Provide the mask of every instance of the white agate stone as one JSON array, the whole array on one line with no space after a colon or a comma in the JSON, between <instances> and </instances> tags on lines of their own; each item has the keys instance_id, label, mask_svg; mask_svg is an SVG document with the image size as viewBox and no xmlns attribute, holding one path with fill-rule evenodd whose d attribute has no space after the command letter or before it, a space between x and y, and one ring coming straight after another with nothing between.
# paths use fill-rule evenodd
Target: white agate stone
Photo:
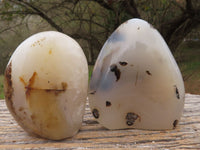
<instances>
[{"instance_id":1,"label":"white agate stone","mask_svg":"<svg viewBox=\"0 0 200 150\"><path fill-rule=\"evenodd\" d=\"M58 140L73 136L80 129L82 122L87 94L88 82L88 67L85 55L77 42L65 34L53 31L49 31L36 34L27 39L17 47L8 64L5 73L5 96L7 105L10 111L18 123L27 131L49 139Z\"/></svg>"},{"instance_id":2,"label":"white agate stone","mask_svg":"<svg viewBox=\"0 0 200 150\"><path fill-rule=\"evenodd\" d=\"M185 93L182 77L179 69L167 45L158 31L145 21L140 19L131 19L119 26L111 35L104 45L99 55L94 68L90 84L89 103L94 116L100 124L109 129L137 128L142 129L152 129L156 130L165 129L171 129L175 128L180 119L183 110Z\"/></svg>"}]
</instances>

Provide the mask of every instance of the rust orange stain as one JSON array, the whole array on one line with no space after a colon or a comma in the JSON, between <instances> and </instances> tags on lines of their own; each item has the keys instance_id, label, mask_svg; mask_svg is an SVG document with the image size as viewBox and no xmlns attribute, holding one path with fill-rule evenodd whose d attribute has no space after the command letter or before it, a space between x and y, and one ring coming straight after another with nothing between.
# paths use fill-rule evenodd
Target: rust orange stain
<instances>
[{"instance_id":1,"label":"rust orange stain","mask_svg":"<svg viewBox=\"0 0 200 150\"><path fill-rule=\"evenodd\" d=\"M32 76L31 77L28 82L25 82L25 81L22 76L20 77L19 78L19 79L24 85L26 92L25 90L26 97L30 96L31 92L31 91L35 90L39 91L52 92L56 95L57 95L62 92L66 91L67 87L68 86L66 82L61 82L61 88L57 88L47 89L49 88L45 89L42 89L34 87L32 86L34 85L37 74L37 72L33 72ZM49 84L49 81L48 82Z\"/></svg>"},{"instance_id":2,"label":"rust orange stain","mask_svg":"<svg viewBox=\"0 0 200 150\"><path fill-rule=\"evenodd\" d=\"M27 86L25 86L26 90L26 96L30 95L30 90L31 90L33 85L35 81L35 79L37 75L37 74L35 71L32 76L29 80L29 82Z\"/></svg>"},{"instance_id":3,"label":"rust orange stain","mask_svg":"<svg viewBox=\"0 0 200 150\"><path fill-rule=\"evenodd\" d=\"M49 53L50 54L52 54L52 50L50 48Z\"/></svg>"},{"instance_id":4,"label":"rust orange stain","mask_svg":"<svg viewBox=\"0 0 200 150\"><path fill-rule=\"evenodd\" d=\"M32 121L33 120L37 117L33 114L31 116Z\"/></svg>"},{"instance_id":5,"label":"rust orange stain","mask_svg":"<svg viewBox=\"0 0 200 150\"><path fill-rule=\"evenodd\" d=\"M62 88L46 89L43 89L47 92L53 92L56 96L62 92L66 91L67 87L67 83L66 82L62 82L61 85Z\"/></svg>"},{"instance_id":6,"label":"rust orange stain","mask_svg":"<svg viewBox=\"0 0 200 150\"><path fill-rule=\"evenodd\" d=\"M66 82L62 82L61 84L62 86L64 92L67 88L67 83Z\"/></svg>"},{"instance_id":7,"label":"rust orange stain","mask_svg":"<svg viewBox=\"0 0 200 150\"><path fill-rule=\"evenodd\" d=\"M19 111L23 111L24 109L25 108L21 107L20 106Z\"/></svg>"},{"instance_id":8,"label":"rust orange stain","mask_svg":"<svg viewBox=\"0 0 200 150\"><path fill-rule=\"evenodd\" d=\"M35 47L35 44L32 44L31 47Z\"/></svg>"},{"instance_id":9,"label":"rust orange stain","mask_svg":"<svg viewBox=\"0 0 200 150\"><path fill-rule=\"evenodd\" d=\"M31 46L31 47L35 47L37 44L41 46L43 45L39 42L41 42L45 40L45 38L42 38L42 39L35 41Z\"/></svg>"},{"instance_id":10,"label":"rust orange stain","mask_svg":"<svg viewBox=\"0 0 200 150\"><path fill-rule=\"evenodd\" d=\"M25 87L26 85L26 83L22 77L19 77L19 79L24 85Z\"/></svg>"}]
</instances>

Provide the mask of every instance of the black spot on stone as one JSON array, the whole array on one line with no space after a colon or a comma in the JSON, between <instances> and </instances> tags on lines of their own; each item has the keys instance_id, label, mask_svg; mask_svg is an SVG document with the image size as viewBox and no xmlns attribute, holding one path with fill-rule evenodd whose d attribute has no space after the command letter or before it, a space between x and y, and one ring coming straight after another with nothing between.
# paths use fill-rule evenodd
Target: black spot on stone
<instances>
[{"instance_id":1,"label":"black spot on stone","mask_svg":"<svg viewBox=\"0 0 200 150\"><path fill-rule=\"evenodd\" d=\"M134 122L128 121L126 123L128 126L132 126Z\"/></svg>"},{"instance_id":2,"label":"black spot on stone","mask_svg":"<svg viewBox=\"0 0 200 150\"><path fill-rule=\"evenodd\" d=\"M133 125L135 121L136 120L137 120L139 116L137 114L130 112L128 114L127 112L126 119L126 124L129 126Z\"/></svg>"},{"instance_id":3,"label":"black spot on stone","mask_svg":"<svg viewBox=\"0 0 200 150\"><path fill-rule=\"evenodd\" d=\"M119 64L122 66L126 66L128 63L123 61L122 63L120 60Z\"/></svg>"},{"instance_id":4,"label":"black spot on stone","mask_svg":"<svg viewBox=\"0 0 200 150\"><path fill-rule=\"evenodd\" d=\"M118 81L120 78L121 73L117 66L117 65L114 64L110 66L110 70L112 73L113 71L116 77L116 81Z\"/></svg>"},{"instance_id":5,"label":"black spot on stone","mask_svg":"<svg viewBox=\"0 0 200 150\"><path fill-rule=\"evenodd\" d=\"M106 107L110 107L111 106L111 102L110 101L106 101Z\"/></svg>"},{"instance_id":6,"label":"black spot on stone","mask_svg":"<svg viewBox=\"0 0 200 150\"><path fill-rule=\"evenodd\" d=\"M176 85L175 86L175 91L177 99L180 99L180 97L178 89Z\"/></svg>"},{"instance_id":7,"label":"black spot on stone","mask_svg":"<svg viewBox=\"0 0 200 150\"><path fill-rule=\"evenodd\" d=\"M175 120L173 123L173 125L174 129L175 129L178 123L178 120Z\"/></svg>"},{"instance_id":8,"label":"black spot on stone","mask_svg":"<svg viewBox=\"0 0 200 150\"><path fill-rule=\"evenodd\" d=\"M151 76L152 76L151 72L147 70L146 73Z\"/></svg>"},{"instance_id":9,"label":"black spot on stone","mask_svg":"<svg viewBox=\"0 0 200 150\"><path fill-rule=\"evenodd\" d=\"M93 116L97 119L99 118L99 111L97 109L93 109L92 112Z\"/></svg>"},{"instance_id":10,"label":"black spot on stone","mask_svg":"<svg viewBox=\"0 0 200 150\"><path fill-rule=\"evenodd\" d=\"M96 92L97 91L94 91L90 92L90 94L94 95Z\"/></svg>"},{"instance_id":11,"label":"black spot on stone","mask_svg":"<svg viewBox=\"0 0 200 150\"><path fill-rule=\"evenodd\" d=\"M137 30L140 30L140 27L138 27Z\"/></svg>"},{"instance_id":12,"label":"black spot on stone","mask_svg":"<svg viewBox=\"0 0 200 150\"><path fill-rule=\"evenodd\" d=\"M113 72L117 69L117 65L114 64L110 66L110 71Z\"/></svg>"}]
</instances>

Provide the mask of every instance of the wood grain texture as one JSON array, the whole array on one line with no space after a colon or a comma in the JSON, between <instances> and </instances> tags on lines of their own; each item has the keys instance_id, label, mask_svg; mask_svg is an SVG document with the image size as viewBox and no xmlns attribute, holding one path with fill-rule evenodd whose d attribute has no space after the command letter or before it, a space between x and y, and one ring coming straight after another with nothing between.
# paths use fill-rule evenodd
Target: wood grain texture
<instances>
[{"instance_id":1,"label":"wood grain texture","mask_svg":"<svg viewBox=\"0 0 200 150\"><path fill-rule=\"evenodd\" d=\"M4 100L0 100L0 149L65 149L69 150L82 149L107 149L111 150L120 149L161 149L165 150L170 149L200 149L200 95L196 95L186 94L186 98L184 111L183 115L179 124L175 130L156 131L140 130L135 129L119 130L108 130L99 125L92 116L88 106L88 103L87 105L84 117L83 125L78 134L71 138L66 139L61 141L53 141L29 135L20 127L17 124L13 118L8 111Z\"/></svg>"}]
</instances>

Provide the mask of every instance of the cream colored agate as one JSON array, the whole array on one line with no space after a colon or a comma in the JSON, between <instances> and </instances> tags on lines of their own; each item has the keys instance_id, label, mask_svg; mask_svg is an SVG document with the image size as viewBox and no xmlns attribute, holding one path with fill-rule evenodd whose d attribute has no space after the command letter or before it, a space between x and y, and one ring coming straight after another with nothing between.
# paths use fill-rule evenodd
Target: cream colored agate
<instances>
[{"instance_id":1,"label":"cream colored agate","mask_svg":"<svg viewBox=\"0 0 200 150\"><path fill-rule=\"evenodd\" d=\"M90 84L90 88L89 101L91 110L94 116L100 124L109 129L139 128L140 129L153 129L157 130L164 129L171 129L175 128L180 119L184 105L184 98L185 94L183 80L178 67L167 45L158 31L145 21L140 19L131 19L119 26L111 35L104 45L99 55L94 68Z\"/></svg>"},{"instance_id":2,"label":"cream colored agate","mask_svg":"<svg viewBox=\"0 0 200 150\"><path fill-rule=\"evenodd\" d=\"M82 122L87 94L88 80L88 67L85 55L77 42L65 34L53 31L49 31L36 34L30 37L18 46L11 58L6 69L5 76L5 92L7 105L10 111L18 123L27 131L49 139L58 140L70 137L77 133L81 126Z\"/></svg>"}]
</instances>

